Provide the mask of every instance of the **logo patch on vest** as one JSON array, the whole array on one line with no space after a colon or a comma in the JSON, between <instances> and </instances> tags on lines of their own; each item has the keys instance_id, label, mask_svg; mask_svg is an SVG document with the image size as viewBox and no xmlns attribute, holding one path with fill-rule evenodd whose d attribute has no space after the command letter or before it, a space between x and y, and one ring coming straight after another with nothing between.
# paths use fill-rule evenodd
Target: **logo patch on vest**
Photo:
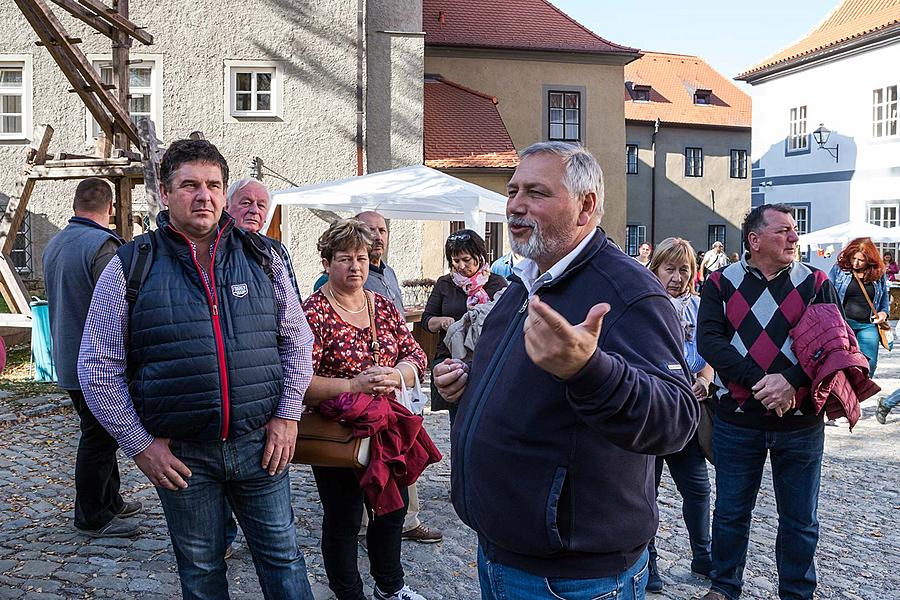
<instances>
[{"instance_id":1,"label":"logo patch on vest","mask_svg":"<svg viewBox=\"0 0 900 600\"><path fill-rule=\"evenodd\" d=\"M245 297L248 293L248 286L245 282L241 284L233 284L231 287L232 294L236 297L239 298Z\"/></svg>"}]
</instances>

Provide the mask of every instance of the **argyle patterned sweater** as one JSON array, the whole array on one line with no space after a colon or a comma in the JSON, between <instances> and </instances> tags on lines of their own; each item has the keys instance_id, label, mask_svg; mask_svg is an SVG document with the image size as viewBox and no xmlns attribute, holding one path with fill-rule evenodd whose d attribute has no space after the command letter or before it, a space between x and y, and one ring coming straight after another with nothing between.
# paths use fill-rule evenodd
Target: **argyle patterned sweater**
<instances>
[{"instance_id":1,"label":"argyle patterned sweater","mask_svg":"<svg viewBox=\"0 0 900 600\"><path fill-rule=\"evenodd\" d=\"M768 281L760 271L742 260L710 275L703 287L698 317L698 346L700 354L716 371L717 414L722 420L736 425L765 430L795 430L813 426L823 418L815 413L809 390L810 380L801 367L791 347L792 343L789 332L799 321L807 306L814 303L832 303L840 305L835 289L825 272L800 262L795 262ZM796 407L779 417L753 397L751 389L764 375L781 373L796 390Z\"/></svg>"}]
</instances>

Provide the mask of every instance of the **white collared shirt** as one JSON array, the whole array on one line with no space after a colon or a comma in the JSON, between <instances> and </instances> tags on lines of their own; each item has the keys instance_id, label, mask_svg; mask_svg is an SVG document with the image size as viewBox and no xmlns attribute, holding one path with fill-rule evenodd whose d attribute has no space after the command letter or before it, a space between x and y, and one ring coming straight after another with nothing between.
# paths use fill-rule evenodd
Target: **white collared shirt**
<instances>
[{"instance_id":1,"label":"white collared shirt","mask_svg":"<svg viewBox=\"0 0 900 600\"><path fill-rule=\"evenodd\" d=\"M545 273L540 274L538 264L530 258L525 258L512 268L513 273L520 278L528 291L529 296L533 295L540 287L562 275L571 263L591 241L597 233L597 230L589 234L570 252L552 266Z\"/></svg>"}]
</instances>

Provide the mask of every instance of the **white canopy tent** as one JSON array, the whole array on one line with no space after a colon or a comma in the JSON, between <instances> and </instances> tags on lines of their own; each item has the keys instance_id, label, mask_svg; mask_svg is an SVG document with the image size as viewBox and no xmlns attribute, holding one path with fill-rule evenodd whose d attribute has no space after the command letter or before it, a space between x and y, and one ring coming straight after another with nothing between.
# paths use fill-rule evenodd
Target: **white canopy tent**
<instances>
[{"instance_id":1,"label":"white canopy tent","mask_svg":"<svg viewBox=\"0 0 900 600\"><path fill-rule=\"evenodd\" d=\"M873 242L879 243L896 242L900 241L900 233L896 232L899 228L889 229L873 224L848 221L830 227L805 234L799 237L798 245L802 248L831 244L839 244L843 245L856 238L865 237L871 238Z\"/></svg>"},{"instance_id":2,"label":"white canopy tent","mask_svg":"<svg viewBox=\"0 0 900 600\"><path fill-rule=\"evenodd\" d=\"M366 210L376 210L386 218L418 220L465 221L467 228L483 232L487 222L506 222L506 197L497 193L422 165L415 165L351 178L280 190L272 194L272 200L263 230L267 228L277 205L298 205L313 209L356 213Z\"/></svg>"}]
</instances>

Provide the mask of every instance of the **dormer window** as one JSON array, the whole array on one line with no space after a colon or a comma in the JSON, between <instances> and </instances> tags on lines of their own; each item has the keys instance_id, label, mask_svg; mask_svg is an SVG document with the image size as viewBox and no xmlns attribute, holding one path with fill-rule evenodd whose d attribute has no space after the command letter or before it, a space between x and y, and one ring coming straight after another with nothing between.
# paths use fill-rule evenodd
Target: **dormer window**
<instances>
[{"instance_id":1,"label":"dormer window","mask_svg":"<svg viewBox=\"0 0 900 600\"><path fill-rule=\"evenodd\" d=\"M649 102L650 100L650 96L651 86L647 85L633 85L633 97L634 101Z\"/></svg>"},{"instance_id":2,"label":"dormer window","mask_svg":"<svg viewBox=\"0 0 900 600\"><path fill-rule=\"evenodd\" d=\"M711 90L699 89L694 92L694 103L698 105L707 105L711 104L711 97L712 95Z\"/></svg>"}]
</instances>

